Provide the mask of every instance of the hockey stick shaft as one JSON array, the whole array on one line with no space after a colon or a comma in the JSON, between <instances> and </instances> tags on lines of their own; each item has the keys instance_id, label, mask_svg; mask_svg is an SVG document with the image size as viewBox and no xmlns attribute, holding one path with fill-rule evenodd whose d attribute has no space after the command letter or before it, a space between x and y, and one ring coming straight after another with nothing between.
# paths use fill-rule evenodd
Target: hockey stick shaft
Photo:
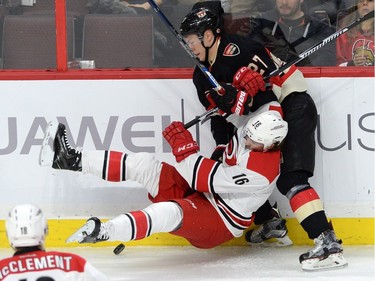
<instances>
[{"instance_id":1,"label":"hockey stick shaft","mask_svg":"<svg viewBox=\"0 0 375 281\"><path fill-rule=\"evenodd\" d=\"M177 39L181 45L194 61L196 65L210 82L216 91L222 91L222 87L220 85L205 66L201 64L199 60L194 54L191 50L186 42L179 32L175 29L173 25L168 19L165 15L160 9L158 5L156 4L154 0L147 0L153 9L163 22Z\"/></svg>"},{"instance_id":2,"label":"hockey stick shaft","mask_svg":"<svg viewBox=\"0 0 375 281\"><path fill-rule=\"evenodd\" d=\"M340 36L348 31L352 28L366 20L370 19L370 18L374 17L374 10L364 16L358 19L347 26L340 29L334 33L324 39L320 42L316 44L300 54L298 57L291 61L285 64L279 68L272 71L269 75L264 78L264 80L267 80L272 77L280 74L293 65L294 65L317 51L327 44L338 38Z\"/></svg>"},{"instance_id":3,"label":"hockey stick shaft","mask_svg":"<svg viewBox=\"0 0 375 281\"><path fill-rule=\"evenodd\" d=\"M211 115L215 113L219 110L217 107L216 107L207 111L199 116L198 116L189 122L183 125L187 129L193 126L198 123L203 119L206 118Z\"/></svg>"}]
</instances>

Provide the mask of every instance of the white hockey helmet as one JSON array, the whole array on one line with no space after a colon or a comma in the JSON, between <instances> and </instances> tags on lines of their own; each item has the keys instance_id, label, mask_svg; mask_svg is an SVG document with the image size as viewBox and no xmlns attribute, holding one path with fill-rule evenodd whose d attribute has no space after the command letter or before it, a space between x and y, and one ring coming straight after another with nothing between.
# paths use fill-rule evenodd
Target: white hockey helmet
<instances>
[{"instance_id":1,"label":"white hockey helmet","mask_svg":"<svg viewBox=\"0 0 375 281\"><path fill-rule=\"evenodd\" d=\"M29 204L22 204L16 206L10 211L6 220L6 230L7 236L11 246L14 248L26 247L35 246L44 246L45 238L48 232L47 221L41 209L36 206Z\"/></svg>"},{"instance_id":2,"label":"white hockey helmet","mask_svg":"<svg viewBox=\"0 0 375 281\"><path fill-rule=\"evenodd\" d=\"M264 145L263 151L266 151L274 144L278 145L283 141L287 134L288 130L288 126L287 122L283 120L279 112L274 110L270 110L256 115L249 120L244 129L244 134L252 140L256 142Z\"/></svg>"}]
</instances>

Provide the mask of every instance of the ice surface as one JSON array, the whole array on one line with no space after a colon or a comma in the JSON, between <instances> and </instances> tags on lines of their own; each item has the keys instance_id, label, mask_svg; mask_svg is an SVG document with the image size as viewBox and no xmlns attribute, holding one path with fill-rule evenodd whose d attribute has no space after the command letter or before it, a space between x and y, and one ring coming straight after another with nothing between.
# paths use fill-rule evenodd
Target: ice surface
<instances>
[{"instance_id":1,"label":"ice surface","mask_svg":"<svg viewBox=\"0 0 375 281\"><path fill-rule=\"evenodd\" d=\"M344 253L349 265L342 269L314 272L305 272L301 270L298 260L299 255L307 250L310 246L295 246L278 248L246 246L235 247L225 246L207 250L203 250L190 247L128 247L117 257L113 252L114 247L81 247L52 249L76 253L88 259L92 264L105 273L113 280L139 280L162 281L175 280L188 281L235 281L239 280L264 281L293 281L302 280L325 281L331 280L350 281L375 281L374 266L374 246L344 246ZM0 249L0 259L12 255L12 249Z\"/></svg>"}]
</instances>

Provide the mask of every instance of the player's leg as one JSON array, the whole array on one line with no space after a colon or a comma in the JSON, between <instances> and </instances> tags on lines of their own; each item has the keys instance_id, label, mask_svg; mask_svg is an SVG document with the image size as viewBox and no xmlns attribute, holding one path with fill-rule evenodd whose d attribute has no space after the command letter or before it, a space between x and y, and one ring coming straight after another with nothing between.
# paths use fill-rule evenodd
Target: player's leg
<instances>
[{"instance_id":1,"label":"player's leg","mask_svg":"<svg viewBox=\"0 0 375 281\"><path fill-rule=\"evenodd\" d=\"M254 229L248 231L245 236L246 241L252 244L261 244L269 246L288 246L293 244L288 235L288 231L286 225L286 220L282 218L280 213L277 207L277 202L272 207L268 200L256 211L255 216L254 223L257 227Z\"/></svg>"},{"instance_id":2,"label":"player's leg","mask_svg":"<svg viewBox=\"0 0 375 281\"><path fill-rule=\"evenodd\" d=\"M218 212L206 198L202 193L196 192L183 199L174 200L181 207L183 214L183 218L181 226L176 230L171 233L183 237L187 240L194 246L198 248L207 249L218 246L232 239L233 237L232 233L228 230Z\"/></svg>"},{"instance_id":3,"label":"player's leg","mask_svg":"<svg viewBox=\"0 0 375 281\"><path fill-rule=\"evenodd\" d=\"M315 247L299 257L303 270L315 270L323 268L338 267L345 266L347 263L342 255L343 249L341 245L341 241L337 240L333 229L326 216L321 199L315 190L309 183L309 177L313 176L315 161L315 144L314 133L316 128L317 116L316 106L310 96L306 93L298 93L287 97L282 103L284 118L288 123L288 134L282 147L283 162L281 165L281 173L277 183L278 190L288 198L291 208L300 224L307 233L310 239L314 239Z\"/></svg>"},{"instance_id":4,"label":"player's leg","mask_svg":"<svg viewBox=\"0 0 375 281\"><path fill-rule=\"evenodd\" d=\"M158 202L176 198L182 198L187 195L191 191L187 183L174 168L166 163L162 163L154 158L153 154L145 153L140 153L128 154L116 151L79 151L73 148L69 143L65 127L65 125L54 122L48 124L40 155L40 164L44 166L49 165L56 169L79 171L96 176L104 180L116 182L130 180L136 181L146 188L149 193L151 202ZM52 140L53 146L53 150L50 149L50 140Z\"/></svg>"},{"instance_id":5,"label":"player's leg","mask_svg":"<svg viewBox=\"0 0 375 281\"><path fill-rule=\"evenodd\" d=\"M142 210L122 214L104 223L95 217L89 219L84 225L68 238L67 242L92 243L107 241L121 241L125 242L133 240L138 240L143 239L155 233L170 232L177 229L181 225L183 213L181 209L177 203L173 202L162 202L158 203L154 203Z\"/></svg>"},{"instance_id":6,"label":"player's leg","mask_svg":"<svg viewBox=\"0 0 375 281\"><path fill-rule=\"evenodd\" d=\"M199 248L211 248L219 245L233 238L232 234L227 229L221 218L213 207L201 193L195 193L184 199L179 199L175 201L155 203L140 211L136 211L121 215L106 222L102 222L97 218L91 218L78 230L73 235L68 238L67 242L92 243L107 241L126 241L142 239L156 233L168 232L185 238L193 245Z\"/></svg>"}]
</instances>

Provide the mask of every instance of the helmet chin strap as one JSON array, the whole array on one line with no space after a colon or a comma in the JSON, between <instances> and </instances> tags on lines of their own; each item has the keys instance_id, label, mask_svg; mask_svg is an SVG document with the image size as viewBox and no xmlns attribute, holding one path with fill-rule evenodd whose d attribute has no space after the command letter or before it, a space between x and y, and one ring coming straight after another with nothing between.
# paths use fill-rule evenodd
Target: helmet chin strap
<instances>
[{"instance_id":1,"label":"helmet chin strap","mask_svg":"<svg viewBox=\"0 0 375 281\"><path fill-rule=\"evenodd\" d=\"M207 65L208 65L209 50L212 48L216 41L217 37L218 36L214 34L214 39L211 45L207 47L206 45L205 47L203 40L203 35L201 38L201 43L202 45L205 49L205 57L204 64Z\"/></svg>"}]
</instances>

